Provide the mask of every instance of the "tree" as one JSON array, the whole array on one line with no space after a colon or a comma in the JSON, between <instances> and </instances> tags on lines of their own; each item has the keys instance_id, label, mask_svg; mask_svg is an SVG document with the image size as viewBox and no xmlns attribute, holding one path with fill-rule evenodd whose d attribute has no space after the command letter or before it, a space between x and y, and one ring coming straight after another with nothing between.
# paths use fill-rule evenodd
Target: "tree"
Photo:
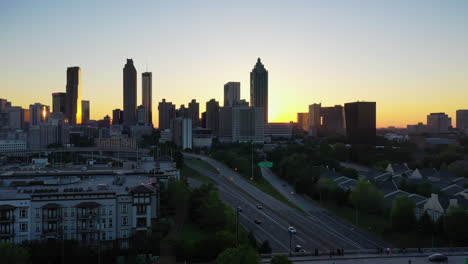
<instances>
[{"instance_id":1,"label":"tree","mask_svg":"<svg viewBox=\"0 0 468 264\"><path fill-rule=\"evenodd\" d=\"M292 261L289 260L287 256L283 255L278 255L272 258L270 263L273 264L292 264Z\"/></svg>"},{"instance_id":2,"label":"tree","mask_svg":"<svg viewBox=\"0 0 468 264\"><path fill-rule=\"evenodd\" d=\"M177 150L174 154L174 160L176 163L176 167L179 169L183 168L184 164L184 159L183 154L179 151Z\"/></svg>"},{"instance_id":3,"label":"tree","mask_svg":"<svg viewBox=\"0 0 468 264\"><path fill-rule=\"evenodd\" d=\"M367 212L374 213L379 213L383 212L384 208L384 197L382 192L377 189L370 183L361 179L354 187L350 195L350 199L355 208L359 210L363 210Z\"/></svg>"},{"instance_id":4,"label":"tree","mask_svg":"<svg viewBox=\"0 0 468 264\"><path fill-rule=\"evenodd\" d=\"M224 251L217 256L216 263L219 264L258 264L260 263L260 259L259 255L255 252L255 250L250 247L244 246L237 248L229 248Z\"/></svg>"},{"instance_id":5,"label":"tree","mask_svg":"<svg viewBox=\"0 0 468 264\"><path fill-rule=\"evenodd\" d=\"M339 170L340 173L349 178L356 179L356 181L359 177L359 174L357 170L350 168L346 168L344 167Z\"/></svg>"},{"instance_id":6,"label":"tree","mask_svg":"<svg viewBox=\"0 0 468 264\"><path fill-rule=\"evenodd\" d=\"M418 222L419 230L422 234L427 234L425 235L432 234L434 231L434 224L431 218L427 212L426 210L423 215L420 218Z\"/></svg>"},{"instance_id":7,"label":"tree","mask_svg":"<svg viewBox=\"0 0 468 264\"><path fill-rule=\"evenodd\" d=\"M272 250L269 244L268 240L266 240L260 245L259 250L259 252L262 254L268 254L272 252Z\"/></svg>"},{"instance_id":8,"label":"tree","mask_svg":"<svg viewBox=\"0 0 468 264\"><path fill-rule=\"evenodd\" d=\"M414 225L416 221L415 212L414 214L415 208L415 202L410 199L406 196L398 196L393 202L391 213L392 226L394 230L401 231L409 231Z\"/></svg>"},{"instance_id":9,"label":"tree","mask_svg":"<svg viewBox=\"0 0 468 264\"><path fill-rule=\"evenodd\" d=\"M28 251L24 248L20 246L10 243L6 243L2 242L1 244L0 242L0 262L3 263L7 263L24 264L29 263L29 255Z\"/></svg>"},{"instance_id":10,"label":"tree","mask_svg":"<svg viewBox=\"0 0 468 264\"><path fill-rule=\"evenodd\" d=\"M444 228L448 236L451 240L461 242L462 245L468 243L468 226L465 224L468 223L468 214L466 210L462 208L453 208L448 212L444 218Z\"/></svg>"}]
</instances>

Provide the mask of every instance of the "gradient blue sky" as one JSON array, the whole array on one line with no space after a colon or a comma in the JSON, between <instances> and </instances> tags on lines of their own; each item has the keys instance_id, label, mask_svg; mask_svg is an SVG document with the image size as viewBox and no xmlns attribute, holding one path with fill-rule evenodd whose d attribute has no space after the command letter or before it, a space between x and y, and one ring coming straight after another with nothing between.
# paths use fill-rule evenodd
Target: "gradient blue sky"
<instances>
[{"instance_id":1,"label":"gradient blue sky","mask_svg":"<svg viewBox=\"0 0 468 264\"><path fill-rule=\"evenodd\" d=\"M147 70L153 72L153 117L157 125L157 102L164 98L177 104L186 104L193 98L200 102L202 112L206 103L211 97L223 102L223 84L229 81L241 81L241 97L249 100L249 73L259 56L269 71L269 113L271 121L296 121L296 112L306 112L309 104L335 105L358 100L377 101L377 126L404 126L408 123L425 122L428 112L446 112L455 119L455 109L468 108L468 1L434 1L428 0L390 1L164 1L0 1L0 97L9 99L13 104L26 107L35 101L51 105L51 93L65 91L66 67L75 65L82 67L82 98L91 100L91 119L100 119L114 109L122 107L122 70L127 58L133 58L138 72L138 104L141 104L141 73Z\"/></svg>"}]
</instances>

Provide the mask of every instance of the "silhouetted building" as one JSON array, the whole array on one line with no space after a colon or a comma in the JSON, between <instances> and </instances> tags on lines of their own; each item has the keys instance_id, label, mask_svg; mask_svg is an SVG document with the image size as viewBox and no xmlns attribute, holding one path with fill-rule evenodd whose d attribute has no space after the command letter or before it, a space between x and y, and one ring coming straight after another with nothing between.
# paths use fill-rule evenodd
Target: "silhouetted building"
<instances>
[{"instance_id":1,"label":"silhouetted building","mask_svg":"<svg viewBox=\"0 0 468 264\"><path fill-rule=\"evenodd\" d=\"M468 129L468 110L457 110L456 113L456 126L458 130L464 130Z\"/></svg>"},{"instance_id":2,"label":"silhouetted building","mask_svg":"<svg viewBox=\"0 0 468 264\"><path fill-rule=\"evenodd\" d=\"M200 123L201 121L201 126L202 128L206 128L207 124L206 123L206 111L201 114L201 118Z\"/></svg>"},{"instance_id":3,"label":"silhouetted building","mask_svg":"<svg viewBox=\"0 0 468 264\"><path fill-rule=\"evenodd\" d=\"M127 59L127 63L123 69L123 108L124 116L123 121L124 125L129 126L136 124L136 118L137 96L137 72L132 59Z\"/></svg>"},{"instance_id":4,"label":"silhouetted building","mask_svg":"<svg viewBox=\"0 0 468 264\"><path fill-rule=\"evenodd\" d=\"M320 127L321 123L321 104L311 104L313 105L309 105L308 122L308 127L309 125L308 131L308 135L311 136L318 136L318 131Z\"/></svg>"},{"instance_id":5,"label":"silhouetted building","mask_svg":"<svg viewBox=\"0 0 468 264\"><path fill-rule=\"evenodd\" d=\"M90 118L90 101L88 100L82 100L82 122L83 124L87 124L89 122Z\"/></svg>"},{"instance_id":6,"label":"silhouetted building","mask_svg":"<svg viewBox=\"0 0 468 264\"><path fill-rule=\"evenodd\" d=\"M451 127L452 126L451 122L451 118L450 118L444 113L431 113L431 114L427 116L427 128L428 132L433 133L447 133L450 126Z\"/></svg>"},{"instance_id":7,"label":"silhouetted building","mask_svg":"<svg viewBox=\"0 0 468 264\"><path fill-rule=\"evenodd\" d=\"M192 127L198 127L199 125L199 103L194 99L192 99L188 106L189 114L189 118L192 119Z\"/></svg>"},{"instance_id":8,"label":"silhouetted building","mask_svg":"<svg viewBox=\"0 0 468 264\"><path fill-rule=\"evenodd\" d=\"M29 106L30 118L30 126L36 126L45 121L46 121L49 115L50 109L49 107L39 103L35 103L35 104Z\"/></svg>"},{"instance_id":9,"label":"silhouetted building","mask_svg":"<svg viewBox=\"0 0 468 264\"><path fill-rule=\"evenodd\" d=\"M66 101L67 101L66 107L67 111L66 115L71 125L81 124L82 120L81 97L81 71L80 67L68 67L67 70Z\"/></svg>"},{"instance_id":10,"label":"silhouetted building","mask_svg":"<svg viewBox=\"0 0 468 264\"><path fill-rule=\"evenodd\" d=\"M224 85L224 107L225 107L229 106L232 107L235 101L240 100L240 82L229 82Z\"/></svg>"},{"instance_id":11,"label":"silhouetted building","mask_svg":"<svg viewBox=\"0 0 468 264\"><path fill-rule=\"evenodd\" d=\"M24 127L24 116L25 112L23 108L18 106L13 106L6 109L8 113L8 127L11 129L23 129Z\"/></svg>"},{"instance_id":12,"label":"silhouetted building","mask_svg":"<svg viewBox=\"0 0 468 264\"><path fill-rule=\"evenodd\" d=\"M53 107L52 105L53 111L51 112L61 112L65 114L66 116L66 104L67 102L66 97L66 93L58 92L59 93L54 93L52 94L53 100Z\"/></svg>"},{"instance_id":13,"label":"silhouetted building","mask_svg":"<svg viewBox=\"0 0 468 264\"><path fill-rule=\"evenodd\" d=\"M320 123L319 136L328 136L340 134L344 134L344 126L343 107L340 105L336 105L332 107L321 107L320 112Z\"/></svg>"},{"instance_id":14,"label":"silhouetted building","mask_svg":"<svg viewBox=\"0 0 468 264\"><path fill-rule=\"evenodd\" d=\"M145 118L146 122L148 125L152 125L152 73L150 72L146 72L142 74L142 104L145 109Z\"/></svg>"},{"instance_id":15,"label":"silhouetted building","mask_svg":"<svg viewBox=\"0 0 468 264\"><path fill-rule=\"evenodd\" d=\"M361 102L357 101L359 102L346 103L344 107L345 115L345 120L347 141L351 144L375 144L376 134L376 102Z\"/></svg>"},{"instance_id":16,"label":"silhouetted building","mask_svg":"<svg viewBox=\"0 0 468 264\"><path fill-rule=\"evenodd\" d=\"M160 131L171 128L171 121L176 118L175 113L175 105L170 102L166 102L165 98L161 101L158 106L159 116L159 124L158 128Z\"/></svg>"},{"instance_id":17,"label":"silhouetted building","mask_svg":"<svg viewBox=\"0 0 468 264\"><path fill-rule=\"evenodd\" d=\"M251 107L243 105L235 105L232 107L224 107L220 108L219 129L218 138L223 142L246 142L250 141L257 142L264 142L264 117L263 108L257 107Z\"/></svg>"},{"instance_id":18,"label":"silhouetted building","mask_svg":"<svg viewBox=\"0 0 468 264\"><path fill-rule=\"evenodd\" d=\"M251 106L256 107L260 107L264 109L264 122L268 124L268 72L264 66L261 62L260 58L258 58L257 62L250 74L250 100Z\"/></svg>"},{"instance_id":19,"label":"silhouetted building","mask_svg":"<svg viewBox=\"0 0 468 264\"><path fill-rule=\"evenodd\" d=\"M181 105L180 105L179 109L176 110L176 115L177 119L179 117L186 118L190 118L190 116L189 109L184 106L184 104L183 104Z\"/></svg>"},{"instance_id":20,"label":"silhouetted building","mask_svg":"<svg viewBox=\"0 0 468 264\"><path fill-rule=\"evenodd\" d=\"M144 106L143 105L139 105L137 109L137 124L140 125L144 125L148 123L146 119L147 115L147 112Z\"/></svg>"},{"instance_id":21,"label":"silhouetted building","mask_svg":"<svg viewBox=\"0 0 468 264\"><path fill-rule=\"evenodd\" d=\"M297 123L299 128L307 132L309 128L308 121L308 113L297 113Z\"/></svg>"},{"instance_id":22,"label":"silhouetted building","mask_svg":"<svg viewBox=\"0 0 468 264\"><path fill-rule=\"evenodd\" d=\"M11 107L11 102L7 101L9 100L3 99L0 98L0 112L5 112L6 108Z\"/></svg>"},{"instance_id":23,"label":"silhouetted building","mask_svg":"<svg viewBox=\"0 0 468 264\"><path fill-rule=\"evenodd\" d=\"M220 109L219 104L215 99L212 99L206 103L206 128L207 128L211 129L213 136L218 136L219 126L219 113Z\"/></svg>"},{"instance_id":24,"label":"silhouetted building","mask_svg":"<svg viewBox=\"0 0 468 264\"><path fill-rule=\"evenodd\" d=\"M266 123L264 126L264 136L266 140L271 139L289 139L292 137L293 131L293 123Z\"/></svg>"},{"instance_id":25,"label":"silhouetted building","mask_svg":"<svg viewBox=\"0 0 468 264\"><path fill-rule=\"evenodd\" d=\"M112 124L115 125L123 124L123 111L119 109L114 109L112 113L113 113Z\"/></svg>"}]
</instances>

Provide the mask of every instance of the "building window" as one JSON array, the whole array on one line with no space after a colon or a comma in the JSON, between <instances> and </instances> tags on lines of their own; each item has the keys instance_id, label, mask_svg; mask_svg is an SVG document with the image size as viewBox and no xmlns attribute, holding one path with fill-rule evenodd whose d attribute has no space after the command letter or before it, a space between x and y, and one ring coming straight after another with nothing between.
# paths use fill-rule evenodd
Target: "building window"
<instances>
[{"instance_id":1,"label":"building window","mask_svg":"<svg viewBox=\"0 0 468 264\"><path fill-rule=\"evenodd\" d=\"M106 215L106 209L107 208L103 207L101 209L101 215Z\"/></svg>"},{"instance_id":2,"label":"building window","mask_svg":"<svg viewBox=\"0 0 468 264\"><path fill-rule=\"evenodd\" d=\"M111 240L113 239L112 232L109 232L108 235L108 239Z\"/></svg>"},{"instance_id":3,"label":"building window","mask_svg":"<svg viewBox=\"0 0 468 264\"><path fill-rule=\"evenodd\" d=\"M21 232L25 232L28 231L28 224L27 222L24 222L20 223L20 230Z\"/></svg>"},{"instance_id":4,"label":"building window","mask_svg":"<svg viewBox=\"0 0 468 264\"><path fill-rule=\"evenodd\" d=\"M121 225L126 226L128 225L128 217L127 216L123 216L122 218L121 216Z\"/></svg>"},{"instance_id":5,"label":"building window","mask_svg":"<svg viewBox=\"0 0 468 264\"><path fill-rule=\"evenodd\" d=\"M100 228L105 229L106 227L106 219L102 219L102 227Z\"/></svg>"},{"instance_id":6,"label":"building window","mask_svg":"<svg viewBox=\"0 0 468 264\"><path fill-rule=\"evenodd\" d=\"M64 208L63 212L64 216L64 217L68 217L68 212L69 208Z\"/></svg>"},{"instance_id":7,"label":"building window","mask_svg":"<svg viewBox=\"0 0 468 264\"><path fill-rule=\"evenodd\" d=\"M106 240L106 232L102 232L102 240Z\"/></svg>"},{"instance_id":8,"label":"building window","mask_svg":"<svg viewBox=\"0 0 468 264\"><path fill-rule=\"evenodd\" d=\"M137 214L140 215L142 214L146 214L146 209L147 209L146 205L137 205Z\"/></svg>"},{"instance_id":9,"label":"building window","mask_svg":"<svg viewBox=\"0 0 468 264\"><path fill-rule=\"evenodd\" d=\"M65 221L63 226L64 230L68 230L68 221Z\"/></svg>"},{"instance_id":10,"label":"building window","mask_svg":"<svg viewBox=\"0 0 468 264\"><path fill-rule=\"evenodd\" d=\"M20 211L20 218L27 218L28 216L28 209L26 208L21 208Z\"/></svg>"},{"instance_id":11,"label":"building window","mask_svg":"<svg viewBox=\"0 0 468 264\"><path fill-rule=\"evenodd\" d=\"M36 222L36 232L40 232L40 222Z\"/></svg>"},{"instance_id":12,"label":"building window","mask_svg":"<svg viewBox=\"0 0 468 264\"><path fill-rule=\"evenodd\" d=\"M108 223L109 228L112 228L112 219L108 219L109 222Z\"/></svg>"},{"instance_id":13,"label":"building window","mask_svg":"<svg viewBox=\"0 0 468 264\"><path fill-rule=\"evenodd\" d=\"M128 213L128 204L121 204L121 213Z\"/></svg>"},{"instance_id":14,"label":"building window","mask_svg":"<svg viewBox=\"0 0 468 264\"><path fill-rule=\"evenodd\" d=\"M121 230L121 238L127 238L128 236L128 230Z\"/></svg>"},{"instance_id":15,"label":"building window","mask_svg":"<svg viewBox=\"0 0 468 264\"><path fill-rule=\"evenodd\" d=\"M137 218L137 227L146 227L146 218Z\"/></svg>"},{"instance_id":16,"label":"building window","mask_svg":"<svg viewBox=\"0 0 468 264\"><path fill-rule=\"evenodd\" d=\"M75 216L75 208L69 208L71 209L70 212L70 216L73 217Z\"/></svg>"},{"instance_id":17,"label":"building window","mask_svg":"<svg viewBox=\"0 0 468 264\"><path fill-rule=\"evenodd\" d=\"M40 218L40 215L41 209L37 208L35 211L36 213L35 214L36 218Z\"/></svg>"},{"instance_id":18,"label":"building window","mask_svg":"<svg viewBox=\"0 0 468 264\"><path fill-rule=\"evenodd\" d=\"M109 215L112 215L113 209L112 211L112 207L109 207L108 212Z\"/></svg>"}]
</instances>

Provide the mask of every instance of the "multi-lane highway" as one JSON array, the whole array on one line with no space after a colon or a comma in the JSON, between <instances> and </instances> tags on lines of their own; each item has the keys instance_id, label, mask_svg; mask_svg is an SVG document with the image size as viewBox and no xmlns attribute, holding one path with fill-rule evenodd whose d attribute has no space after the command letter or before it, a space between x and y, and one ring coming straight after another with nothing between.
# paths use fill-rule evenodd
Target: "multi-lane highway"
<instances>
[{"instance_id":1,"label":"multi-lane highway","mask_svg":"<svg viewBox=\"0 0 468 264\"><path fill-rule=\"evenodd\" d=\"M297 233L291 236L291 246L300 245L308 251L319 250L335 250L339 248L348 249L357 249L370 248L374 249L381 246L379 243L364 236L356 237L348 237L346 233L344 235L342 231L352 228L341 222L314 216L314 213L302 213L288 206L259 190L232 170L228 168L223 164L207 157L201 156L200 158L204 160L214 167L219 169L219 173L215 173L211 171L189 163L187 164L194 169L212 178L217 183L221 198L227 203L235 207L240 206L243 210L240 216L240 222L253 232L259 241L268 240L274 252L288 252L290 235L287 229L290 225L296 228ZM188 154L184 154L188 158L197 158L198 156ZM254 224L255 219L261 220L262 224ZM263 209L257 209L256 204L262 204Z\"/></svg>"}]
</instances>

